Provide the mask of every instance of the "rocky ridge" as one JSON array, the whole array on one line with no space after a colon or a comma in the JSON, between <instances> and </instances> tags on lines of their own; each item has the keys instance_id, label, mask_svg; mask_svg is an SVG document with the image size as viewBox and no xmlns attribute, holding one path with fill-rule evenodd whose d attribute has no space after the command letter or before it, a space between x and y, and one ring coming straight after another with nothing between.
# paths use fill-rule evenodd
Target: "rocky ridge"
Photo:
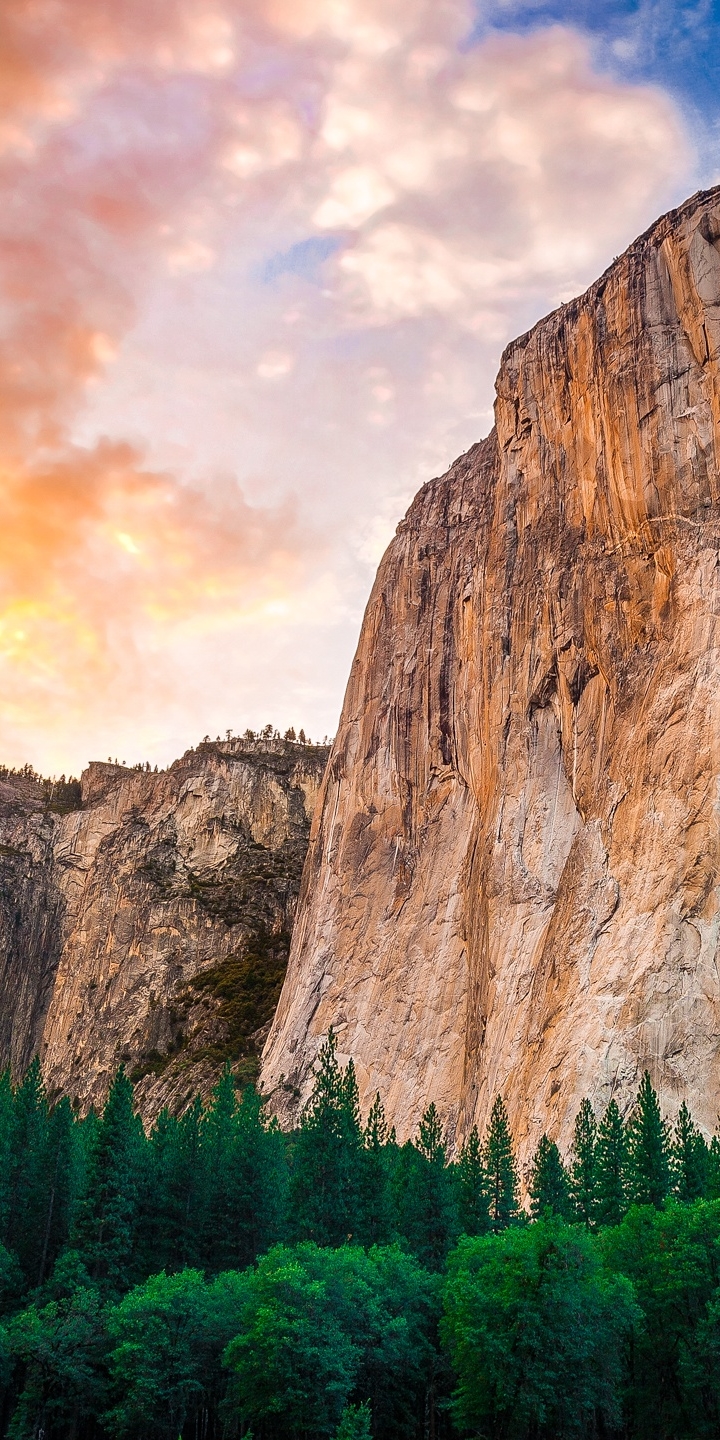
<instances>
[{"instance_id":1,"label":"rocky ridge","mask_svg":"<svg viewBox=\"0 0 720 1440\"><path fill-rule=\"evenodd\" d=\"M401 1139L413 1132L428 1101L434 1100L456 1140L486 1119L496 1092L503 1092L523 1157L532 1153L544 1129L566 1145L581 1097L588 1094L599 1109L613 1095L626 1109L646 1066L671 1115L684 1096L709 1131L720 1111L719 835L720 747L720 188L697 195L654 225L581 297L563 306L509 346L501 359L493 433L420 491L382 561L367 611L313 825L288 973L263 1058L262 1083L286 1120L308 1092L318 1045L332 1022L344 1057L354 1057L364 1108L379 1088Z\"/></svg>"},{"instance_id":2,"label":"rocky ridge","mask_svg":"<svg viewBox=\"0 0 720 1440\"><path fill-rule=\"evenodd\" d=\"M32 775L6 775L0 779L0 1060L20 1076L34 1054L39 1052L48 1089L78 1097L83 1107L102 1100L113 1072L122 1061L133 1076L143 1114L151 1119L165 1103L178 1110L198 1089L206 1095L228 1059L239 1076L256 1074L258 1037L264 1039L283 979L311 817L328 753L327 747L263 738L205 742L161 773L93 762L83 774L80 794L56 794Z\"/></svg>"}]
</instances>

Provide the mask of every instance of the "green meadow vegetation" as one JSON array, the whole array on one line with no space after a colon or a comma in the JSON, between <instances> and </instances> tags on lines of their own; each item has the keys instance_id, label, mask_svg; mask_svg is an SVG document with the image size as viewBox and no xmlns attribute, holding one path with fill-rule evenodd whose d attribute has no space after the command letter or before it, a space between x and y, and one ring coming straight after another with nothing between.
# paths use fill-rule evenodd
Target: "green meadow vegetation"
<instances>
[{"instance_id":1,"label":"green meadow vegetation","mask_svg":"<svg viewBox=\"0 0 720 1440\"><path fill-rule=\"evenodd\" d=\"M283 1135L251 1084L240 1092L227 1069L205 1108L198 1099L179 1119L163 1112L147 1135L134 1109L132 1082L119 1070L102 1113L79 1117L65 1098L49 1104L37 1061L15 1088L6 1074L0 1083L0 1432L14 1440L189 1440L446 1440L455 1436L510 1440L604 1437L626 1440L692 1440L720 1435L720 1143L707 1143L684 1105L671 1131L647 1074L627 1120L612 1101L600 1119L584 1101L567 1159L543 1136L530 1170L527 1208L520 1208L518 1171L503 1101L498 1096L484 1137L473 1131L452 1163L435 1108L429 1105L414 1141L400 1145L387 1125L379 1095L363 1122L353 1067L339 1067L332 1033L321 1051L314 1091L297 1130Z\"/></svg>"}]
</instances>

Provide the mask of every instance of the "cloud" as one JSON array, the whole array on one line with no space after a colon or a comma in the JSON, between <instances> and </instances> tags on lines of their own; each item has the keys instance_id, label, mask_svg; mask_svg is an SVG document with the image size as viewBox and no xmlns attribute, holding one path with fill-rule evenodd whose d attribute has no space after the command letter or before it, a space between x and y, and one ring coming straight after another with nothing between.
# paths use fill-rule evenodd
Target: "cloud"
<instances>
[{"instance_id":1,"label":"cloud","mask_svg":"<svg viewBox=\"0 0 720 1440\"><path fill-rule=\"evenodd\" d=\"M623 226L628 236L657 196L667 192L688 163L688 148L670 100L651 88L622 86L592 73L586 44L575 33L558 27L529 36L495 36L465 53L448 52L431 67L418 71L416 50L366 58L342 69L328 95L322 133L333 158L335 172L314 217L316 225L353 228L361 232L337 262L349 304L375 322L419 315L427 310L473 313L474 306L501 303L521 287L579 288Z\"/></svg>"},{"instance_id":2,"label":"cloud","mask_svg":"<svg viewBox=\"0 0 720 1440\"><path fill-rule=\"evenodd\" d=\"M267 718L331 730L374 559L414 488L486 428L499 346L550 305L578 290L685 185L692 161L679 116L662 91L597 76L584 39L565 26L521 36L492 34L469 46L474 10L460 0L172 0L59 0L42 8L8 0L0 14L0 474L0 758L65 769L132 736L157 759L201 729Z\"/></svg>"}]
</instances>

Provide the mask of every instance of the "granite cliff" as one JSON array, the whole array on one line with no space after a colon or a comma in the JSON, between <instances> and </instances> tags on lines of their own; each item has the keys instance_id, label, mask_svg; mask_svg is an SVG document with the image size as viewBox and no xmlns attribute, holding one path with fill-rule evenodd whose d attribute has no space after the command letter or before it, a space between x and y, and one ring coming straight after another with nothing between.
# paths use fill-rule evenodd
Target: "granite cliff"
<instances>
[{"instance_id":1,"label":"granite cliff","mask_svg":"<svg viewBox=\"0 0 720 1440\"><path fill-rule=\"evenodd\" d=\"M582 1095L627 1106L647 1066L671 1115L685 1095L709 1131L720 1111L720 1010L718 868L720 769L720 189L701 193L654 225L580 298L564 305L507 348L499 371L494 431L418 494L381 564L366 615L313 825L287 976L263 1058L262 1083L286 1118L308 1090L318 1043L333 1023L343 1055L354 1056L364 1108L378 1088L401 1138L413 1133L425 1105L433 1099L456 1138L485 1121L494 1095L502 1091L524 1157L545 1129L565 1144Z\"/></svg>"},{"instance_id":2,"label":"granite cliff","mask_svg":"<svg viewBox=\"0 0 720 1440\"><path fill-rule=\"evenodd\" d=\"M114 1070L122 1061L134 1078L143 1115L150 1119L165 1103L179 1109L198 1089L206 1095L227 1059L240 1075L252 1075L257 1067L258 1032L263 1039L282 983L312 813L328 754L327 748L264 738L201 744L160 774L95 762L83 773L81 786L48 787L32 775L5 774L0 780L0 1060L20 1076L34 1054L39 1052L48 1089L78 1097L83 1106L102 1100Z\"/></svg>"}]
</instances>

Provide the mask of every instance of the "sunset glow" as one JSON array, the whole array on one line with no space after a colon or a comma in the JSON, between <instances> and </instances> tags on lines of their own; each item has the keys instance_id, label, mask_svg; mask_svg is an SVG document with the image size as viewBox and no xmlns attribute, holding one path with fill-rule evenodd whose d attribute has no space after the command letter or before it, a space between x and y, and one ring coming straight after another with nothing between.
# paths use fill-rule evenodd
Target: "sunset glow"
<instances>
[{"instance_id":1,"label":"sunset glow","mask_svg":"<svg viewBox=\"0 0 720 1440\"><path fill-rule=\"evenodd\" d=\"M272 722L332 734L376 561L415 490L490 428L494 377L502 346L551 307L581 290L655 215L707 179L688 116L669 88L601 67L589 35L560 18L513 31L460 0L92 0L5 0L0 17L0 467L3 501L0 535L0 761L66 774L107 753L164 764L204 735Z\"/></svg>"}]
</instances>

